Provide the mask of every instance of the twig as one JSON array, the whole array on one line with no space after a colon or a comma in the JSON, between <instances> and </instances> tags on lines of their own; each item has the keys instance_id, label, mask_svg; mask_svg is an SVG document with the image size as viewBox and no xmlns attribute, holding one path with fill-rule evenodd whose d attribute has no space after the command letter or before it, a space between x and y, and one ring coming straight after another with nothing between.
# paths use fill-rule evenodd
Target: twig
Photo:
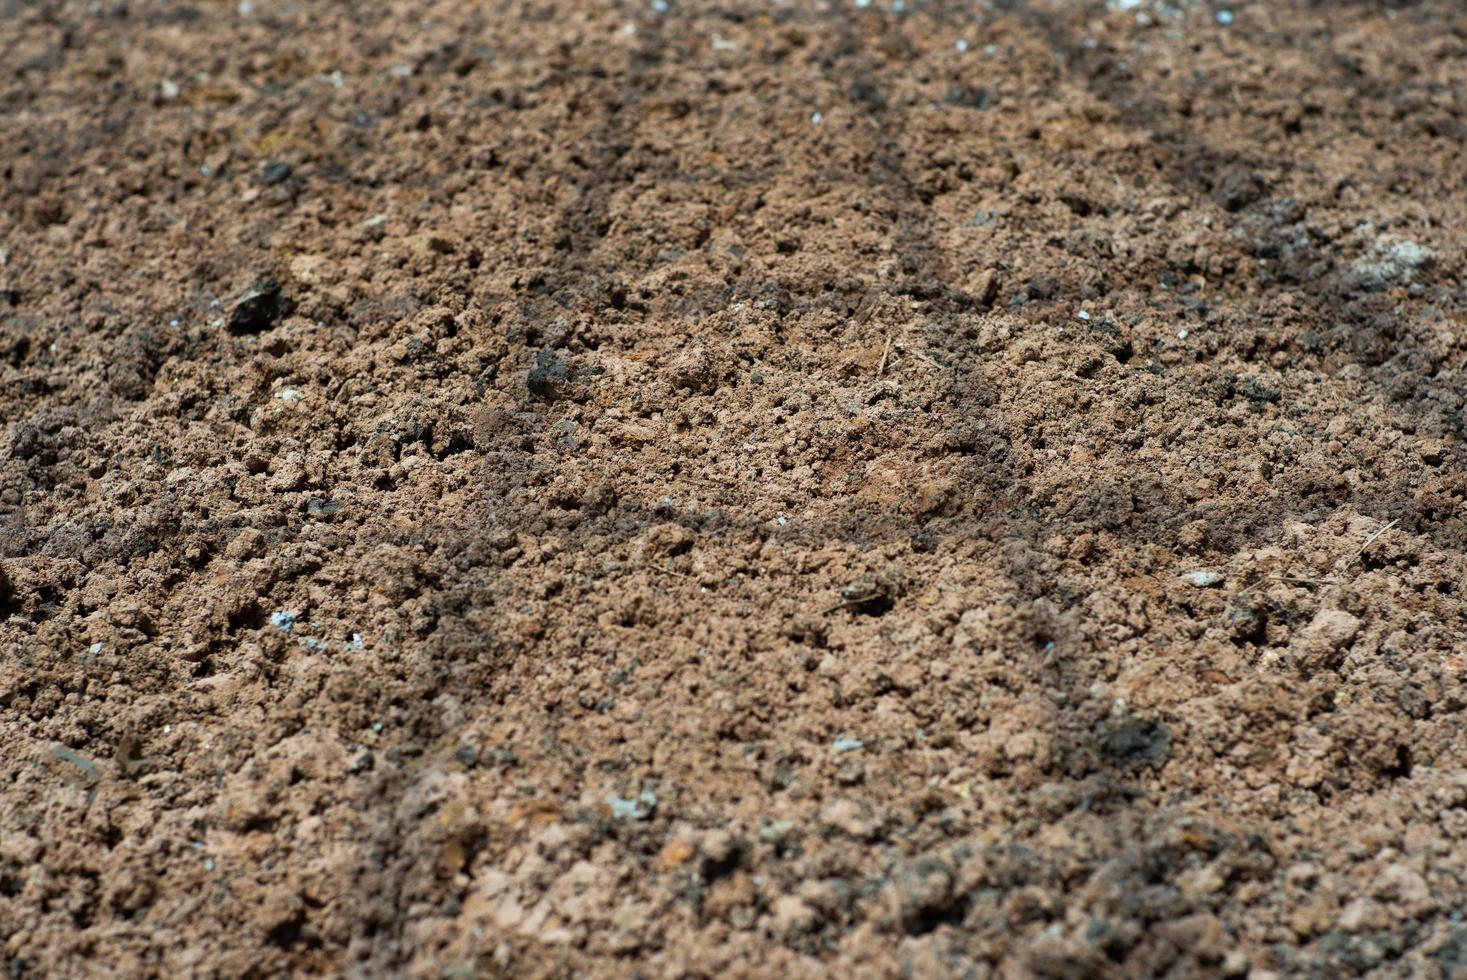
<instances>
[{"instance_id":1,"label":"twig","mask_svg":"<svg viewBox=\"0 0 1467 980\"><path fill-rule=\"evenodd\" d=\"M892 348L893 338L890 334L887 337L884 349L879 364L876 376L879 378L883 376L889 355Z\"/></svg>"},{"instance_id":2,"label":"twig","mask_svg":"<svg viewBox=\"0 0 1467 980\"><path fill-rule=\"evenodd\" d=\"M670 575L687 579L693 578L693 576L672 569L664 568L650 562L646 562L643 567Z\"/></svg>"},{"instance_id":3,"label":"twig","mask_svg":"<svg viewBox=\"0 0 1467 980\"><path fill-rule=\"evenodd\" d=\"M858 606L865 603L882 597L885 593L878 591L849 598L848 598L822 611L821 615L827 615L840 609L854 606Z\"/></svg>"},{"instance_id":4,"label":"twig","mask_svg":"<svg viewBox=\"0 0 1467 980\"><path fill-rule=\"evenodd\" d=\"M1371 534L1360 547L1357 556L1362 555L1369 546L1377 539L1401 521L1399 517L1386 524Z\"/></svg>"}]
</instances>

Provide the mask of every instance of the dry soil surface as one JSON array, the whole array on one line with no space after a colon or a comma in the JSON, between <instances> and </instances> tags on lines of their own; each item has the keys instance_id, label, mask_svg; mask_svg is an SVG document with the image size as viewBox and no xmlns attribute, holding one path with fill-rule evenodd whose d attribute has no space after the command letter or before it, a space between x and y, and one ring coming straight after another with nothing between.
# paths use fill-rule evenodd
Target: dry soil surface
<instances>
[{"instance_id":1,"label":"dry soil surface","mask_svg":"<svg viewBox=\"0 0 1467 980\"><path fill-rule=\"evenodd\" d=\"M1277 1L709 2L0 1L0 965L5 976L759 977L1462 976L1467 972L1467 476L1462 469L1467 387L1467 11L1460 2Z\"/></svg>"}]
</instances>

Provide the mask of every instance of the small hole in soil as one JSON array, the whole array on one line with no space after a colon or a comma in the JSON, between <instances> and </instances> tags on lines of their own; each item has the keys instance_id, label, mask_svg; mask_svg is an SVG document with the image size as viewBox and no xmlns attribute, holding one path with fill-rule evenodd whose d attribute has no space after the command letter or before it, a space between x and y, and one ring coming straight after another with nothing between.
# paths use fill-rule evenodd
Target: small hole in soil
<instances>
[{"instance_id":1,"label":"small hole in soil","mask_svg":"<svg viewBox=\"0 0 1467 980\"><path fill-rule=\"evenodd\" d=\"M1382 773L1386 778L1393 779L1409 778L1412 773L1413 765L1411 749L1407 746L1401 745L1396 748L1394 764L1385 768Z\"/></svg>"}]
</instances>

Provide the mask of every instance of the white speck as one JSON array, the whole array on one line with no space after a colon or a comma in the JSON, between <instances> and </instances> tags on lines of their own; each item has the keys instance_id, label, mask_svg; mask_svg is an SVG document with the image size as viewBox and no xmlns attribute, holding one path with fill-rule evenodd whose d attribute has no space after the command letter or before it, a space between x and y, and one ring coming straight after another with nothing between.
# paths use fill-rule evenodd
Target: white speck
<instances>
[{"instance_id":1,"label":"white speck","mask_svg":"<svg viewBox=\"0 0 1467 980\"><path fill-rule=\"evenodd\" d=\"M216 298L211 300L210 305L210 309L217 309L221 308L222 304L220 299Z\"/></svg>"},{"instance_id":2,"label":"white speck","mask_svg":"<svg viewBox=\"0 0 1467 980\"><path fill-rule=\"evenodd\" d=\"M180 320L176 319L169 320L169 326L172 328L176 328L180 326Z\"/></svg>"},{"instance_id":3,"label":"white speck","mask_svg":"<svg viewBox=\"0 0 1467 980\"><path fill-rule=\"evenodd\" d=\"M384 726L382 722L375 722L372 727L373 732L380 734Z\"/></svg>"},{"instance_id":4,"label":"white speck","mask_svg":"<svg viewBox=\"0 0 1467 980\"><path fill-rule=\"evenodd\" d=\"M1189 334L1189 332L1185 329L1180 329L1177 333L1177 338L1180 340L1186 340Z\"/></svg>"},{"instance_id":5,"label":"white speck","mask_svg":"<svg viewBox=\"0 0 1467 980\"><path fill-rule=\"evenodd\" d=\"M962 53L967 51L969 47L967 40L960 38L955 43L955 48L957 52Z\"/></svg>"},{"instance_id":6,"label":"white speck","mask_svg":"<svg viewBox=\"0 0 1467 980\"><path fill-rule=\"evenodd\" d=\"M365 220L364 225L369 228L381 226L388 221L386 213L379 213L373 215Z\"/></svg>"},{"instance_id":7,"label":"white speck","mask_svg":"<svg viewBox=\"0 0 1467 980\"><path fill-rule=\"evenodd\" d=\"M172 728L171 724L165 724L163 730L165 734L171 734Z\"/></svg>"},{"instance_id":8,"label":"white speck","mask_svg":"<svg viewBox=\"0 0 1467 980\"><path fill-rule=\"evenodd\" d=\"M1215 16L1217 23L1224 27L1232 25L1234 21L1234 15L1231 10L1225 9L1218 11Z\"/></svg>"},{"instance_id":9,"label":"white speck","mask_svg":"<svg viewBox=\"0 0 1467 980\"><path fill-rule=\"evenodd\" d=\"M324 80L334 87L338 89L342 88L344 83L344 78L343 73L339 70L335 70L327 75L323 76Z\"/></svg>"},{"instance_id":10,"label":"white speck","mask_svg":"<svg viewBox=\"0 0 1467 980\"><path fill-rule=\"evenodd\" d=\"M203 863L205 871L213 871L215 868L215 861L211 858L206 858Z\"/></svg>"},{"instance_id":11,"label":"white speck","mask_svg":"<svg viewBox=\"0 0 1467 980\"><path fill-rule=\"evenodd\" d=\"M288 405L296 405L303 399L304 395L298 388L288 387L280 390L275 393L274 397Z\"/></svg>"},{"instance_id":12,"label":"white speck","mask_svg":"<svg viewBox=\"0 0 1467 980\"><path fill-rule=\"evenodd\" d=\"M1107 0L1107 9L1113 12L1125 12L1133 10L1141 5L1144 0Z\"/></svg>"},{"instance_id":13,"label":"white speck","mask_svg":"<svg viewBox=\"0 0 1467 980\"><path fill-rule=\"evenodd\" d=\"M237 10L240 16L248 16L254 11L254 6L251 0L240 0L237 6Z\"/></svg>"},{"instance_id":14,"label":"white speck","mask_svg":"<svg viewBox=\"0 0 1467 980\"><path fill-rule=\"evenodd\" d=\"M291 632L295 625L298 614L292 611L280 610L271 614L270 619L271 624L276 628L287 634Z\"/></svg>"},{"instance_id":15,"label":"white speck","mask_svg":"<svg viewBox=\"0 0 1467 980\"><path fill-rule=\"evenodd\" d=\"M651 0L650 6L653 11L660 14L666 13L668 11L669 7L667 0Z\"/></svg>"},{"instance_id":16,"label":"white speck","mask_svg":"<svg viewBox=\"0 0 1467 980\"><path fill-rule=\"evenodd\" d=\"M983 53L990 57L998 55L998 46L990 44L983 47Z\"/></svg>"},{"instance_id":17,"label":"white speck","mask_svg":"<svg viewBox=\"0 0 1467 980\"><path fill-rule=\"evenodd\" d=\"M715 33L711 39L712 47L716 50L736 50L739 46L734 42L730 41Z\"/></svg>"},{"instance_id":18,"label":"white speck","mask_svg":"<svg viewBox=\"0 0 1467 980\"><path fill-rule=\"evenodd\" d=\"M414 73L414 68L410 65L402 64L394 66L390 69L390 73L394 76L399 77L411 77Z\"/></svg>"},{"instance_id":19,"label":"white speck","mask_svg":"<svg viewBox=\"0 0 1467 980\"><path fill-rule=\"evenodd\" d=\"M871 0L854 0L855 7L859 9L865 9L869 7Z\"/></svg>"},{"instance_id":20,"label":"white speck","mask_svg":"<svg viewBox=\"0 0 1467 980\"><path fill-rule=\"evenodd\" d=\"M200 172L202 176L208 177L211 172L210 168L208 164L203 164L200 168Z\"/></svg>"},{"instance_id":21,"label":"white speck","mask_svg":"<svg viewBox=\"0 0 1467 980\"><path fill-rule=\"evenodd\" d=\"M664 496L661 501L661 506L670 509L674 507L674 500L669 496Z\"/></svg>"},{"instance_id":22,"label":"white speck","mask_svg":"<svg viewBox=\"0 0 1467 980\"><path fill-rule=\"evenodd\" d=\"M1079 320L1086 321L1090 320L1090 314L1086 310L1081 310L1076 313Z\"/></svg>"},{"instance_id":23,"label":"white speck","mask_svg":"<svg viewBox=\"0 0 1467 980\"><path fill-rule=\"evenodd\" d=\"M788 522L786 517L783 515L778 515L776 522L780 527L786 526Z\"/></svg>"},{"instance_id":24,"label":"white speck","mask_svg":"<svg viewBox=\"0 0 1467 980\"><path fill-rule=\"evenodd\" d=\"M905 9L905 0L893 0L891 7L891 11L894 13L902 13Z\"/></svg>"},{"instance_id":25,"label":"white speck","mask_svg":"<svg viewBox=\"0 0 1467 980\"><path fill-rule=\"evenodd\" d=\"M810 120L811 123L817 125L823 123L823 114L818 111L811 113Z\"/></svg>"},{"instance_id":26,"label":"white speck","mask_svg":"<svg viewBox=\"0 0 1467 980\"><path fill-rule=\"evenodd\" d=\"M834 749L838 752L849 752L858 750L864 747L864 742L860 739L845 737L839 737L833 743Z\"/></svg>"},{"instance_id":27,"label":"white speck","mask_svg":"<svg viewBox=\"0 0 1467 980\"><path fill-rule=\"evenodd\" d=\"M351 639L346 645L346 649L350 651L355 651L364 649L364 641L362 637L359 633L353 633Z\"/></svg>"},{"instance_id":28,"label":"white speck","mask_svg":"<svg viewBox=\"0 0 1467 980\"><path fill-rule=\"evenodd\" d=\"M104 647L104 644L100 642L95 642L89 648L89 652L93 655L100 653Z\"/></svg>"},{"instance_id":29,"label":"white speck","mask_svg":"<svg viewBox=\"0 0 1467 980\"><path fill-rule=\"evenodd\" d=\"M634 36L637 32L636 24L628 23L622 28L622 33L626 36Z\"/></svg>"},{"instance_id":30,"label":"white speck","mask_svg":"<svg viewBox=\"0 0 1467 980\"><path fill-rule=\"evenodd\" d=\"M166 99L173 99L178 97L180 93L180 88L177 83L170 79L165 79L160 82L160 89L162 96Z\"/></svg>"},{"instance_id":31,"label":"white speck","mask_svg":"<svg viewBox=\"0 0 1467 980\"><path fill-rule=\"evenodd\" d=\"M1225 579L1222 574L1212 571L1194 571L1183 574L1181 578L1196 587L1201 588L1213 586L1221 583Z\"/></svg>"}]
</instances>

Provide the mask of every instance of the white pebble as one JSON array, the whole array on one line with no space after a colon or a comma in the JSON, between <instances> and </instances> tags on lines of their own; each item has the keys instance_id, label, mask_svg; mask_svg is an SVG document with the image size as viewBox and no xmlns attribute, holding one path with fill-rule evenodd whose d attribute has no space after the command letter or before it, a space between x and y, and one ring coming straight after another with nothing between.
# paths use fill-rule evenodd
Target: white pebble
<instances>
[{"instance_id":1,"label":"white pebble","mask_svg":"<svg viewBox=\"0 0 1467 980\"><path fill-rule=\"evenodd\" d=\"M1209 587L1219 584L1224 580L1224 576L1218 572L1208 571L1193 571L1180 576L1190 584L1199 588Z\"/></svg>"},{"instance_id":2,"label":"white pebble","mask_svg":"<svg viewBox=\"0 0 1467 980\"><path fill-rule=\"evenodd\" d=\"M955 43L955 49L960 53L966 52L968 50L969 46L968 42L964 39L959 38Z\"/></svg>"},{"instance_id":3,"label":"white pebble","mask_svg":"<svg viewBox=\"0 0 1467 980\"><path fill-rule=\"evenodd\" d=\"M1234 21L1234 15L1231 10L1225 9L1218 11L1215 16L1217 23L1224 27L1232 25Z\"/></svg>"},{"instance_id":4,"label":"white pebble","mask_svg":"<svg viewBox=\"0 0 1467 980\"><path fill-rule=\"evenodd\" d=\"M1077 314L1078 319L1085 321L1090 320L1090 314L1084 310L1080 310Z\"/></svg>"},{"instance_id":5,"label":"white pebble","mask_svg":"<svg viewBox=\"0 0 1467 980\"><path fill-rule=\"evenodd\" d=\"M1177 338L1180 340L1186 340L1189 334L1189 333L1186 329L1182 329L1177 332Z\"/></svg>"},{"instance_id":6,"label":"white pebble","mask_svg":"<svg viewBox=\"0 0 1467 980\"><path fill-rule=\"evenodd\" d=\"M823 121L823 114L818 111L811 113L810 120L811 124L820 125Z\"/></svg>"}]
</instances>

